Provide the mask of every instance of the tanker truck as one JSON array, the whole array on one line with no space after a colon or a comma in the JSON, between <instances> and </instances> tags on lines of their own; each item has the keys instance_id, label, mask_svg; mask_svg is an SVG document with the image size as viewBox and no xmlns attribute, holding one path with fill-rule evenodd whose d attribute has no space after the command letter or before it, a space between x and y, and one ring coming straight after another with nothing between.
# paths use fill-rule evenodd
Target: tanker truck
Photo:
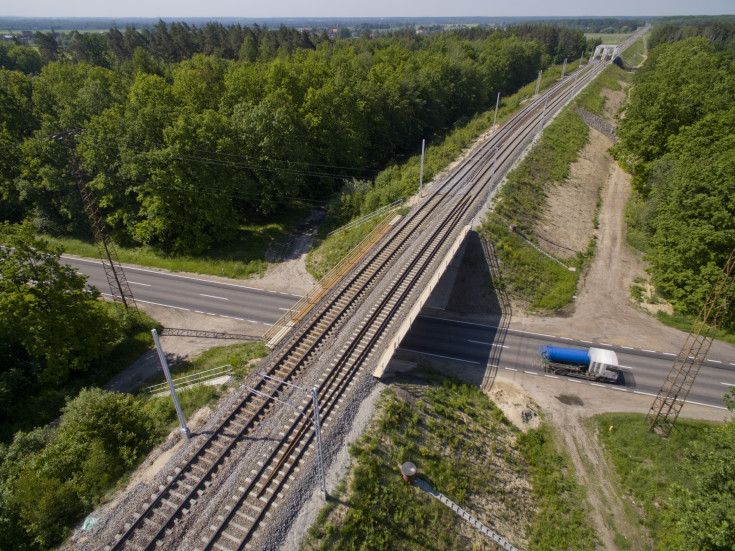
<instances>
[{"instance_id":1,"label":"tanker truck","mask_svg":"<svg viewBox=\"0 0 735 551\"><path fill-rule=\"evenodd\" d=\"M596 348L582 349L549 345L540 345L537 351L545 372L550 372L560 375L565 375L598 381L615 382L619 376L617 356L614 351Z\"/></svg>"}]
</instances>

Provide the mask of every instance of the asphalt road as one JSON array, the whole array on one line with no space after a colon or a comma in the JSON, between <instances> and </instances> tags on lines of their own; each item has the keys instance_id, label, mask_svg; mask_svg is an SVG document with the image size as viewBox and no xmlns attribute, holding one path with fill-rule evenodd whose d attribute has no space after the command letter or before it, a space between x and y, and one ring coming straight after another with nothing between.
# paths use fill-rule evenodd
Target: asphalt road
<instances>
[{"instance_id":1,"label":"asphalt road","mask_svg":"<svg viewBox=\"0 0 735 551\"><path fill-rule=\"evenodd\" d=\"M506 370L523 372L531 376L541 376L566 380L573 384L586 384L620 392L631 392L655 397L671 368L678 351L659 351L639 349L606 343L597 343L511 329L501 330L494 326L423 316L419 316L398 349L473 364L482 369L489 364ZM621 368L621 376L616 384L601 383L544 373L537 356L537 349L540 344L560 344L566 346L584 348L592 346L615 351ZM688 396L689 402L725 409L721 400L730 385L735 386L735 364L729 359L712 357L704 363Z\"/></svg>"},{"instance_id":2,"label":"asphalt road","mask_svg":"<svg viewBox=\"0 0 735 551\"><path fill-rule=\"evenodd\" d=\"M266 325L271 325L276 321L301 297L293 294L264 290L237 284L227 283L129 266L124 266L125 274L136 302L146 303ZM101 261L62 256L62 260L78 269L89 276L88 283L95 286L106 296L110 296L108 283Z\"/></svg>"},{"instance_id":3,"label":"asphalt road","mask_svg":"<svg viewBox=\"0 0 735 551\"><path fill-rule=\"evenodd\" d=\"M529 375L565 379L571 384L585 384L616 391L655 396L669 371L678 351L660 351L637 349L606 343L599 343L509 329L501 330L494 326L423 316L419 316L400 345L401 350L474 364L481 368L491 364L506 370L523 372ZM239 320L271 325L299 299L299 295L264 290L237 284L220 282L140 268L125 266L125 272L136 301ZM616 384L599 383L544 373L536 356L539 344L559 344L583 348L592 346L614 350L622 367L622 375ZM710 357L703 366L689 394L688 401L723 409L722 397L731 385L735 386L735 358ZM89 283L109 295L109 287L100 261L64 256L63 260L89 276Z\"/></svg>"}]
</instances>

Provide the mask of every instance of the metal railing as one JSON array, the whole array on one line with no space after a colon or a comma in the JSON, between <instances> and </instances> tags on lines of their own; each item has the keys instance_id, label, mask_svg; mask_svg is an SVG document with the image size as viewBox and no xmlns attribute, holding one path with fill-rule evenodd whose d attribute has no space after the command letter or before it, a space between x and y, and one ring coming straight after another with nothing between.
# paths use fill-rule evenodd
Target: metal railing
<instances>
[{"instance_id":1,"label":"metal railing","mask_svg":"<svg viewBox=\"0 0 735 551\"><path fill-rule=\"evenodd\" d=\"M336 229L329 233L328 237L341 231L352 229L357 227L376 217L386 214L399 208L403 203L405 199L400 199L390 204L382 207L374 211L352 221L347 224Z\"/></svg>"},{"instance_id":2,"label":"metal railing","mask_svg":"<svg viewBox=\"0 0 735 551\"><path fill-rule=\"evenodd\" d=\"M293 306L275 323L263 334L263 342L268 346L272 347L280 341L288 327L293 325L305 316L311 309L342 277L358 261L387 230L392 220L388 215L355 247L314 285L315 286Z\"/></svg>"},{"instance_id":3,"label":"metal railing","mask_svg":"<svg viewBox=\"0 0 735 551\"><path fill-rule=\"evenodd\" d=\"M189 387L209 380L217 378L225 374L233 371L233 367L229 364L221 366L196 373L178 378L173 380L176 389ZM157 394L168 390L168 385L165 381L158 384L147 387L143 390L151 394Z\"/></svg>"}]
</instances>

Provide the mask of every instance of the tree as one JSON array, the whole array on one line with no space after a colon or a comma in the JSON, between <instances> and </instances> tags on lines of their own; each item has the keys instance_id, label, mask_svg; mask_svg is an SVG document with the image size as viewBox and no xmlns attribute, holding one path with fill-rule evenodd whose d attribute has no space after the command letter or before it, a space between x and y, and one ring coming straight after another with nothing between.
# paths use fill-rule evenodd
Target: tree
<instances>
[{"instance_id":1,"label":"tree","mask_svg":"<svg viewBox=\"0 0 735 551\"><path fill-rule=\"evenodd\" d=\"M40 362L39 380L46 383L57 383L66 380L74 370L86 370L92 362L104 356L119 339L120 324L97 305L96 299L100 292L86 285L86 278L71 267L60 262L61 249L50 245L44 240L35 236L31 223L25 222L19 225L3 223L0 229L0 309L4 313L0 319L0 340L6 343L0 369L0 399L4 399L6 406L13 397L8 388L8 379L13 373L13 369L32 360ZM23 372L24 377L33 379L36 374L32 372Z\"/></svg>"}]
</instances>

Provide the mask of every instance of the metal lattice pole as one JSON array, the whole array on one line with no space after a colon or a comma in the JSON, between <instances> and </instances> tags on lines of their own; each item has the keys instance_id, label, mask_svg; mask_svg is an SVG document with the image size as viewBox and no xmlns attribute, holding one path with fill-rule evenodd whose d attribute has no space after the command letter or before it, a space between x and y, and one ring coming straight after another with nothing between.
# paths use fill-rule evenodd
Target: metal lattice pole
<instances>
[{"instance_id":1,"label":"metal lattice pole","mask_svg":"<svg viewBox=\"0 0 735 551\"><path fill-rule=\"evenodd\" d=\"M87 184L84 171L80 167L79 160L76 154L76 145L75 138L81 130L70 130L54 136L63 140L68 152L72 165L72 174L75 178L92 231L96 246L104 268L111 294L115 303L127 309L131 309L140 315L132 292L128 283L122 266L119 261L115 247L110 238L103 218L99 210L97 202L92 190Z\"/></svg>"},{"instance_id":2,"label":"metal lattice pole","mask_svg":"<svg viewBox=\"0 0 735 551\"><path fill-rule=\"evenodd\" d=\"M648 413L649 431L654 431L665 436L669 435L684 404L696 377L709 351L712 342L721 321L727 312L735 289L735 250L733 250L685 342Z\"/></svg>"}]
</instances>

